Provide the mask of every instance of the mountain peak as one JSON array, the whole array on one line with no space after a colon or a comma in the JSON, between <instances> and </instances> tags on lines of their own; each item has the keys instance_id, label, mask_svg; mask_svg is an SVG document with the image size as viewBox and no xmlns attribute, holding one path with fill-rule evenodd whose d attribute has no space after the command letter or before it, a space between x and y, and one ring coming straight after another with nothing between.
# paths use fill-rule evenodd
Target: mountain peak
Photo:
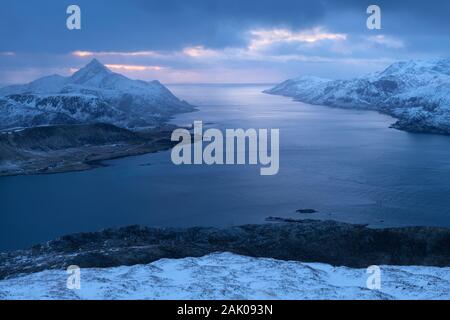
<instances>
[{"instance_id":1,"label":"mountain peak","mask_svg":"<svg viewBox=\"0 0 450 320\"><path fill-rule=\"evenodd\" d=\"M111 73L113 72L109 69L103 64L98 60L95 58L91 60L86 66L79 70L80 71L84 69L89 70L96 72L106 72Z\"/></svg>"},{"instance_id":2,"label":"mountain peak","mask_svg":"<svg viewBox=\"0 0 450 320\"><path fill-rule=\"evenodd\" d=\"M100 61L95 58L94 58L84 67L87 68L91 68L89 69L96 68L101 68L109 70L100 62Z\"/></svg>"},{"instance_id":3,"label":"mountain peak","mask_svg":"<svg viewBox=\"0 0 450 320\"><path fill-rule=\"evenodd\" d=\"M96 59L95 58L89 62L86 66L80 69L71 76L72 82L78 84L85 84L92 81L97 82L101 81L104 78L113 73L110 70Z\"/></svg>"}]
</instances>

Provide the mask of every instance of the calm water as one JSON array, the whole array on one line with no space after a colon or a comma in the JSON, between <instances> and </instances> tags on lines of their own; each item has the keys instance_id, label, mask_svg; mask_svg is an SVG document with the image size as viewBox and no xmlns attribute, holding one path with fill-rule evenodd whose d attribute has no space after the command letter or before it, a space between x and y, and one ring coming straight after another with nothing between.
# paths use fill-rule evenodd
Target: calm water
<instances>
[{"instance_id":1,"label":"calm water","mask_svg":"<svg viewBox=\"0 0 450 320\"><path fill-rule=\"evenodd\" d=\"M95 231L105 227L139 224L154 226L224 226L263 222L266 216L298 217L294 210L301 208L313 208L321 211L311 217L370 224L374 226L435 225L450 227L450 137L411 134L387 128L394 120L390 117L371 112L341 110L293 102L288 98L266 95L261 93L267 86L248 85L244 86L180 85L170 87L176 95L200 107L200 112L182 115L173 120L178 124L190 124L197 119L220 128L280 128L281 141L280 172L275 176L259 176L259 166L175 166L170 163L170 152L165 152L111 161L109 167L84 172L50 175L0 178L0 250L20 248L51 239L63 234L84 231Z\"/></svg>"}]
</instances>

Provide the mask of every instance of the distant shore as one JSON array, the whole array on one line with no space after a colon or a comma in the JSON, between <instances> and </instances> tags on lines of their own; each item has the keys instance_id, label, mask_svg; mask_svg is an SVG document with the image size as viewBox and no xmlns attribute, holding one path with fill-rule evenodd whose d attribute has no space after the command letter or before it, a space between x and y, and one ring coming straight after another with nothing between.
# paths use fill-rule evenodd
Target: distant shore
<instances>
[{"instance_id":1,"label":"distant shore","mask_svg":"<svg viewBox=\"0 0 450 320\"><path fill-rule=\"evenodd\" d=\"M168 125L143 132L134 132L106 124L95 124L91 125L75 125L38 127L26 129L15 132L3 132L0 136L0 177L6 176L42 174L52 174L76 171L82 171L105 166L103 161L161 151L170 149L174 144L170 138L174 127Z\"/></svg>"}]
</instances>

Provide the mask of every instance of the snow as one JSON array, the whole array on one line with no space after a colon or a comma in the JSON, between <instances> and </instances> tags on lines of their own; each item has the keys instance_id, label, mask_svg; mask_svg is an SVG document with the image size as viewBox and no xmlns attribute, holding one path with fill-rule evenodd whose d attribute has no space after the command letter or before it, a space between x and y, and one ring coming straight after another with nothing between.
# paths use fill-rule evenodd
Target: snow
<instances>
[{"instance_id":1,"label":"snow","mask_svg":"<svg viewBox=\"0 0 450 320\"><path fill-rule=\"evenodd\" d=\"M103 269L81 269L81 290L70 290L66 288L67 274L64 270L51 270L0 281L0 299L163 299L179 299L183 300L196 299L378 299L450 299L450 268L403 266L381 266L381 290L369 290L366 284L368 276L365 269L355 269L344 267L335 267L324 264L287 261L240 256L229 253L217 253L199 258L171 259L163 259L147 265L126 266Z\"/></svg>"},{"instance_id":2,"label":"snow","mask_svg":"<svg viewBox=\"0 0 450 320\"><path fill-rule=\"evenodd\" d=\"M416 124L450 133L450 59L446 58L425 60L416 60L394 63L383 71L350 80L330 80L311 77L302 77L286 81L265 92L288 96L307 103L350 108L371 109L394 115L407 123Z\"/></svg>"},{"instance_id":3,"label":"snow","mask_svg":"<svg viewBox=\"0 0 450 320\"><path fill-rule=\"evenodd\" d=\"M142 128L155 125L176 113L192 111L193 107L175 97L170 91L157 81L147 82L139 80L132 80L122 75L113 72L95 59L69 77L54 75L38 79L28 84L11 86L0 89L0 129L7 129L15 126L26 127L41 125L84 123L106 122L127 128Z\"/></svg>"},{"instance_id":4,"label":"snow","mask_svg":"<svg viewBox=\"0 0 450 320\"><path fill-rule=\"evenodd\" d=\"M146 82L139 80L132 80L122 75L113 72L103 65L98 60L94 59L92 61L69 77L65 77L57 75L48 76L36 80L28 84L11 86L0 89L0 96L6 96L16 94L52 95L57 94L70 94L74 95L87 93L96 96L117 96L124 93L132 93L147 96L161 95L171 93L157 81Z\"/></svg>"}]
</instances>

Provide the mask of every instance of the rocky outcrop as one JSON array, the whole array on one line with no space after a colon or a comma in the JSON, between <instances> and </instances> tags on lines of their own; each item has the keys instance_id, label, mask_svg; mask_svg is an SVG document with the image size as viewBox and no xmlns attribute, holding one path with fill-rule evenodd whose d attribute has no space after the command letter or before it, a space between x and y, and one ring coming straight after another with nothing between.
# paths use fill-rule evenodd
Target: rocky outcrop
<instances>
[{"instance_id":1,"label":"rocky outcrop","mask_svg":"<svg viewBox=\"0 0 450 320\"><path fill-rule=\"evenodd\" d=\"M70 265L77 265L83 268L97 267L102 268L126 265L147 264L163 258L199 257L215 252L228 252L253 257L261 257L308 262L321 262L333 265L355 267L366 267L370 265L409 265L450 266L450 229L427 227L418 227L379 229L372 229L362 225L355 225L329 221L302 220L288 223L275 223L224 228L192 228L188 229L160 228L153 228L134 226L117 229L109 229L98 232L69 235L26 250L0 254L0 279L24 273L32 273L44 270L65 268Z\"/></svg>"},{"instance_id":2,"label":"rocky outcrop","mask_svg":"<svg viewBox=\"0 0 450 320\"><path fill-rule=\"evenodd\" d=\"M67 125L47 126L0 132L0 176L26 174L53 173L84 170L100 166L100 161L132 155L136 155L169 149L175 144L170 138L174 126L167 125L149 130L137 132L117 127L111 124L88 124L84 125Z\"/></svg>"}]
</instances>

